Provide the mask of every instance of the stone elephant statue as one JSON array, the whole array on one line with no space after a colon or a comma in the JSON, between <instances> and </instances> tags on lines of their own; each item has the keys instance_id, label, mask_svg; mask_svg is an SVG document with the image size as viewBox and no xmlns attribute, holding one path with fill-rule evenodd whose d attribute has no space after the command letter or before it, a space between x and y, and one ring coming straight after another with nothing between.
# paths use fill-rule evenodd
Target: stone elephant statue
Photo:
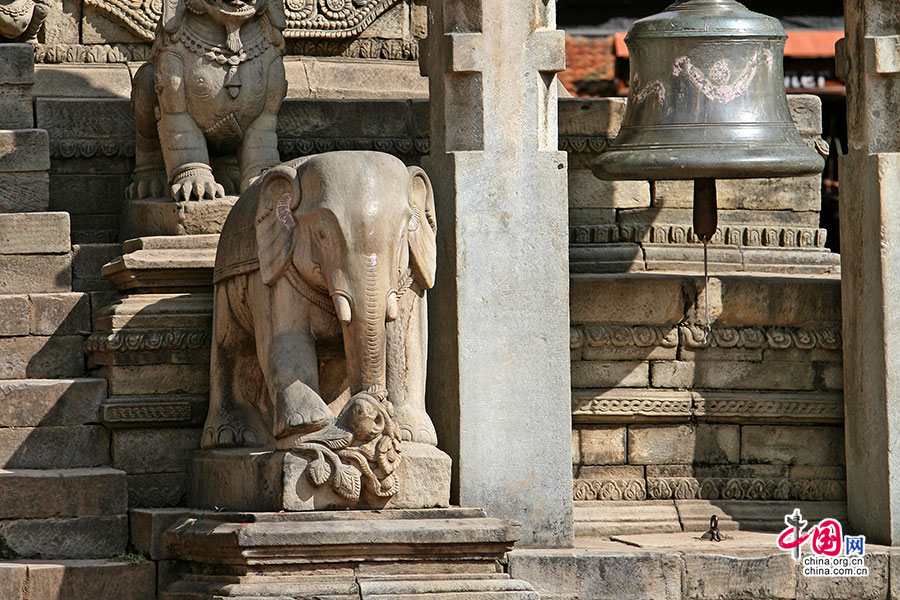
<instances>
[{"instance_id":1,"label":"stone elephant statue","mask_svg":"<svg viewBox=\"0 0 900 600\"><path fill-rule=\"evenodd\" d=\"M434 283L436 255L434 204L431 182L423 170L382 152L341 151L305 157L272 168L242 194L223 227L216 256L210 406L202 437L202 447L255 446L294 450L312 435L348 439L319 441L333 448L349 445L349 430L359 444L389 431L397 444L402 440L437 445L436 433L424 405L427 332L425 291ZM390 401L386 411L379 402L353 402L358 395Z\"/></svg>"}]
</instances>

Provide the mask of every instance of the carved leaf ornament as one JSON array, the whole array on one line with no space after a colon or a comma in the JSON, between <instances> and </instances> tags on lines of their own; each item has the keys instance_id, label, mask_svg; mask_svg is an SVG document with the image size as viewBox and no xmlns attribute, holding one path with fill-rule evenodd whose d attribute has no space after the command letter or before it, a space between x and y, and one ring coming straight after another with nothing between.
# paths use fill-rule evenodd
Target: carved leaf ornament
<instances>
[{"instance_id":1,"label":"carved leaf ornament","mask_svg":"<svg viewBox=\"0 0 900 600\"><path fill-rule=\"evenodd\" d=\"M379 16L401 0L284 0L284 7L287 25L283 36L287 38L348 38L359 34ZM162 14L162 0L84 0L86 4L105 12L123 25L136 36L147 41L153 41L156 25Z\"/></svg>"}]
</instances>

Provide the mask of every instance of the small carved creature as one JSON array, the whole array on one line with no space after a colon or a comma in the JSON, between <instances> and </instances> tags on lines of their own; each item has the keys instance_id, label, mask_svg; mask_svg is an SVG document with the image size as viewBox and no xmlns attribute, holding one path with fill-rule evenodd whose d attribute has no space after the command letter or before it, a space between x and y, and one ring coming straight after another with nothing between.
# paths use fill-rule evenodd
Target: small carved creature
<instances>
[{"instance_id":1,"label":"small carved creature","mask_svg":"<svg viewBox=\"0 0 900 600\"><path fill-rule=\"evenodd\" d=\"M49 9L45 0L0 0L0 41L24 41L32 37L37 33L44 21Z\"/></svg>"},{"instance_id":2,"label":"small carved creature","mask_svg":"<svg viewBox=\"0 0 900 600\"><path fill-rule=\"evenodd\" d=\"M213 199L244 190L269 167L279 163L276 133L276 116L287 89L283 64L285 19L279 0L165 0L150 58L136 73L133 83L132 99L136 120L136 166L128 193L129 198L163 197L169 194L176 200ZM211 161L210 150L219 154Z\"/></svg>"}]
</instances>

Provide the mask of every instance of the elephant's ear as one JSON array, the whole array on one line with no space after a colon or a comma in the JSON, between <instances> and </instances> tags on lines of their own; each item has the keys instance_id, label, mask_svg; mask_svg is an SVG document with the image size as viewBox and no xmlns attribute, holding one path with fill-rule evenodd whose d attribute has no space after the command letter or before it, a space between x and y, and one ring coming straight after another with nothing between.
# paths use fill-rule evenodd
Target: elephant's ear
<instances>
[{"instance_id":1,"label":"elephant's ear","mask_svg":"<svg viewBox=\"0 0 900 600\"><path fill-rule=\"evenodd\" d=\"M256 238L261 277L267 285L272 285L284 272L290 263L297 223L293 213L299 204L301 196L296 169L286 165L280 165L271 169L263 176L260 184L255 223Z\"/></svg>"},{"instance_id":2,"label":"elephant's ear","mask_svg":"<svg viewBox=\"0 0 900 600\"><path fill-rule=\"evenodd\" d=\"M430 289L434 284L436 265L436 225L433 189L427 174L419 167L413 166L408 168L411 179L409 201L413 214L409 227L408 237L410 252L410 266L413 278L422 289Z\"/></svg>"}]
</instances>

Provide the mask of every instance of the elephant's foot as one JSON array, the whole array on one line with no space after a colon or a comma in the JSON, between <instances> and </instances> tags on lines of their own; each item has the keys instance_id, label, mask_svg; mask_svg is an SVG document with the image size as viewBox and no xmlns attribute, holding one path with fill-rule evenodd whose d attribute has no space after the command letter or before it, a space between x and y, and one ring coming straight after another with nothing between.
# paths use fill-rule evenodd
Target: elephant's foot
<instances>
[{"instance_id":1,"label":"elephant's foot","mask_svg":"<svg viewBox=\"0 0 900 600\"><path fill-rule=\"evenodd\" d=\"M277 438L281 438L300 433L307 433L320 430L334 421L334 414L320 397L302 382L296 381L278 394L275 403L275 419L273 435Z\"/></svg>"},{"instance_id":2,"label":"elephant's foot","mask_svg":"<svg viewBox=\"0 0 900 600\"><path fill-rule=\"evenodd\" d=\"M407 441L427 444L433 446L437 446L437 435L433 424L430 418L424 409L420 409L408 406L394 406L394 421L400 429L402 441Z\"/></svg>"}]
</instances>

